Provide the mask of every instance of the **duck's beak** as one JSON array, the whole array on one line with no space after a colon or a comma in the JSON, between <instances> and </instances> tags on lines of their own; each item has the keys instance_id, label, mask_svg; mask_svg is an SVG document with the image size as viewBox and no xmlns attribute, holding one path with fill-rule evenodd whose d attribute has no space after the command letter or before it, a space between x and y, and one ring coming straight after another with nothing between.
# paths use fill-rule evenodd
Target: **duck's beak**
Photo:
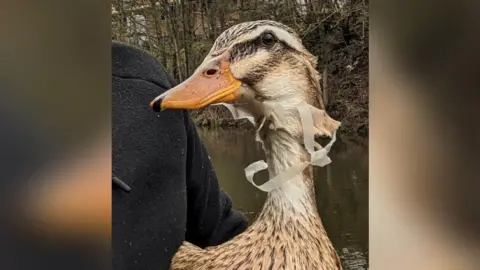
<instances>
[{"instance_id":1,"label":"duck's beak","mask_svg":"<svg viewBox=\"0 0 480 270\"><path fill-rule=\"evenodd\" d=\"M168 109L196 109L204 107L211 104L222 102L231 102L237 99L237 92L241 86L241 82L232 76L230 68L230 50L227 51L221 55L202 65L192 76L182 83L159 96L150 103L150 107L157 111Z\"/></svg>"}]
</instances>

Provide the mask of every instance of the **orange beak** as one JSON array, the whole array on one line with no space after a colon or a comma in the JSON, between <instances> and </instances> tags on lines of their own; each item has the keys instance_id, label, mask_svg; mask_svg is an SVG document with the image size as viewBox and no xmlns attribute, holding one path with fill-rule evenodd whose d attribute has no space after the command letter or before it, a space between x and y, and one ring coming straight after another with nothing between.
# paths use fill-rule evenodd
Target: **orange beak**
<instances>
[{"instance_id":1,"label":"orange beak","mask_svg":"<svg viewBox=\"0 0 480 270\"><path fill-rule=\"evenodd\" d=\"M227 102L231 102L237 99L237 92L241 86L241 82L233 77L231 73L229 60L230 50L228 50L221 55L213 59L198 70L189 78L185 81L177 86L167 91L153 100L148 106L156 111L168 109L198 109L214 103Z\"/></svg>"}]
</instances>

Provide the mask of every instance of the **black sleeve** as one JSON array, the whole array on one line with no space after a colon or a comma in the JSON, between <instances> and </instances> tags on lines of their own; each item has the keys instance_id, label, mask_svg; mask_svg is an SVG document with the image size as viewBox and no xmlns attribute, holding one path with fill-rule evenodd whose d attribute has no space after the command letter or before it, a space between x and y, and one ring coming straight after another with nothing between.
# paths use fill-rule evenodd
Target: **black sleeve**
<instances>
[{"instance_id":1,"label":"black sleeve","mask_svg":"<svg viewBox=\"0 0 480 270\"><path fill-rule=\"evenodd\" d=\"M185 113L185 123L187 131L187 200L188 204L186 240L200 247L215 246L227 241L245 230L247 226L247 220L242 214L232 209L232 204L230 199L219 187L217 177L205 148L198 136L196 129L188 113Z\"/></svg>"},{"instance_id":2,"label":"black sleeve","mask_svg":"<svg viewBox=\"0 0 480 270\"><path fill-rule=\"evenodd\" d=\"M205 148L202 144L192 120L188 112L183 110L183 118L186 134L185 164L178 164L179 167L185 165L185 172L187 195L187 219L185 240L201 247L216 245L223 243L238 234L244 231L247 226L247 222L245 217L232 209L231 200L219 187L217 178ZM159 94L177 84L155 58L139 50L124 44L114 43L113 48L112 59L114 74L117 78L147 81L159 87L155 95ZM129 111L134 109L137 104L130 108L126 108L129 121L135 121L144 120L148 117L157 119L152 110L148 112L142 110L142 117L132 115ZM143 87L133 87L141 92L141 100L135 103L145 107L155 96L147 96L146 91ZM125 93L123 98L132 103L132 97ZM149 131L148 136L162 137L155 132ZM148 130L145 126L154 127L149 121L148 125L144 123L142 130ZM114 122L124 125L126 120L118 119ZM141 139L144 144L147 139L147 135L143 135ZM119 104L118 108L124 108L126 104ZM181 121L178 127L182 128ZM179 117L174 119L183 120Z\"/></svg>"}]
</instances>

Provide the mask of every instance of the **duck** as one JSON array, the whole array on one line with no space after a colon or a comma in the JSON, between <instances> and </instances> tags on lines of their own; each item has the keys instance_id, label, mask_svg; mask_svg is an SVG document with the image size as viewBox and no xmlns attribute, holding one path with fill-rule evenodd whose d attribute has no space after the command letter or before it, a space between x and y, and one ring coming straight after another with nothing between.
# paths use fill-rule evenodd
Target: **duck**
<instances>
[{"instance_id":1,"label":"duck","mask_svg":"<svg viewBox=\"0 0 480 270\"><path fill-rule=\"evenodd\" d=\"M306 49L297 33L291 28L279 22L268 20L259 20L240 23L227 29L217 38L205 59L188 79L157 97L149 104L156 112L168 109L182 109L193 110L216 104L234 104L247 112L253 117L257 135L263 146L268 167L269 177L273 178L294 165L308 160L310 154L304 146L302 123L297 111L298 106L305 103L324 113L319 117L313 117L313 132L316 137L332 137L341 124L326 113L322 97L321 78L316 68L318 59ZM284 270L296 269L303 270L342 270L342 265L338 255L324 227L316 205L312 166L310 165L295 177L269 192L262 209L252 224L242 233L222 244L203 249L187 242L183 243L173 258L170 270L197 270L218 269L233 270L254 269L265 270L269 269ZM280 107L284 110L281 120L269 113L272 107Z\"/></svg>"}]
</instances>

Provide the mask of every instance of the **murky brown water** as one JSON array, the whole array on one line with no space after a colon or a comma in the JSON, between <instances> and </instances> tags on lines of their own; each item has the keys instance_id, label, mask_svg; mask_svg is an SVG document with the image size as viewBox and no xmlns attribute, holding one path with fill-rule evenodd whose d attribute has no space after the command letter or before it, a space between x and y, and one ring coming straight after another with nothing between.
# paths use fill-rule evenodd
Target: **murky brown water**
<instances>
[{"instance_id":1,"label":"murky brown water","mask_svg":"<svg viewBox=\"0 0 480 270\"><path fill-rule=\"evenodd\" d=\"M317 205L325 227L343 262L345 270L362 270L368 268L368 148L345 140L339 137L329 153L332 163L324 168L315 167L314 176L316 185ZM265 193L257 189L245 179L244 168L253 162L264 158L263 150L259 144L255 142L253 135L247 131L215 130L198 130L208 151L218 176L221 186L232 199L235 208L246 214L251 222L261 209L266 197ZM268 173L259 173L255 179L259 182L267 180Z\"/></svg>"}]
</instances>

